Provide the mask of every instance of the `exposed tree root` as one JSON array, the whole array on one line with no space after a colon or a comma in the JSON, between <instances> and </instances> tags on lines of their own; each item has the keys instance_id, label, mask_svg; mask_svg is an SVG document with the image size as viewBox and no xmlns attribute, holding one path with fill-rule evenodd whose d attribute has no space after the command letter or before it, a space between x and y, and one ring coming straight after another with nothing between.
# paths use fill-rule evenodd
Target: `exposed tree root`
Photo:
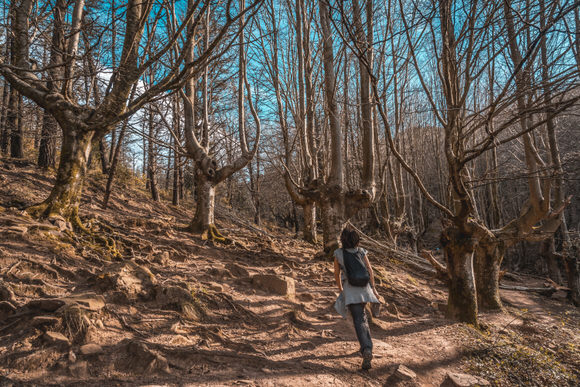
<instances>
[{"instance_id":1,"label":"exposed tree root","mask_svg":"<svg viewBox=\"0 0 580 387\"><path fill-rule=\"evenodd\" d=\"M60 217L66 222L71 225L73 232L77 234L89 236L94 242L103 246L110 257L114 259L122 259L122 254L118 251L117 243L113 238L109 238L105 236L101 236L84 225L79 217L78 208L74 208L65 216L61 213L57 211L53 211L52 207L46 202L42 202L42 203L29 207L24 211L34 218L39 219L45 219L53 217ZM113 233L112 229L108 228L111 233ZM105 230L106 226L101 224Z\"/></svg>"},{"instance_id":2,"label":"exposed tree root","mask_svg":"<svg viewBox=\"0 0 580 387\"><path fill-rule=\"evenodd\" d=\"M60 278L59 274L63 275L69 279L75 279L77 274L59 265L51 264L44 263L34 259L22 257L19 259L24 262L27 262L31 264L39 267L43 270L49 273L58 280Z\"/></svg>"},{"instance_id":3,"label":"exposed tree root","mask_svg":"<svg viewBox=\"0 0 580 387\"><path fill-rule=\"evenodd\" d=\"M46 212L48 208L48 204L44 202L42 202L42 203L28 207L24 211L32 217L38 219L46 218L47 217Z\"/></svg>"},{"instance_id":4,"label":"exposed tree root","mask_svg":"<svg viewBox=\"0 0 580 387\"><path fill-rule=\"evenodd\" d=\"M223 235L214 224L210 224L206 227L193 223L187 227L183 230L191 233L195 233L200 234L202 240L212 241L213 243L229 244L233 243L233 240Z\"/></svg>"},{"instance_id":5,"label":"exposed tree root","mask_svg":"<svg viewBox=\"0 0 580 387\"><path fill-rule=\"evenodd\" d=\"M86 235L90 237L94 242L99 244L103 246L109 256L113 259L123 259L122 255L119 251L117 246L117 242L112 238L100 235L88 228L81 222L80 218L77 213L72 216L71 222L73 226L73 230L82 235Z\"/></svg>"},{"instance_id":6,"label":"exposed tree root","mask_svg":"<svg viewBox=\"0 0 580 387\"><path fill-rule=\"evenodd\" d=\"M240 316L245 316L250 318L257 322L261 325L264 324L263 319L258 315L254 312L246 308L233 300L231 296L221 293L216 293L212 296L221 300L225 301L236 314Z\"/></svg>"}]
</instances>

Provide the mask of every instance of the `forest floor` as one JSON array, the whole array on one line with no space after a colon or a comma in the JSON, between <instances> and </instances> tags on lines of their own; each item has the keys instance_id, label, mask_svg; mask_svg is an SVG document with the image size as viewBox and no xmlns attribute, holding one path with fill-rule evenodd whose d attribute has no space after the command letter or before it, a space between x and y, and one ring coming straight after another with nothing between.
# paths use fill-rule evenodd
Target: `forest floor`
<instances>
[{"instance_id":1,"label":"forest floor","mask_svg":"<svg viewBox=\"0 0 580 387\"><path fill-rule=\"evenodd\" d=\"M494 385L575 386L580 380L580 311L566 303L563 290L548 297L520 291L501 291L506 310L505 314L481 314L482 330L446 319L442 311L446 298L445 286L430 274L384 253L369 254L377 276L378 290L385 300L381 315L370 323L374 345L373 369L361 372L356 337L350 321L339 316L332 307L337 294L330 260L314 258L318 248L294 238L292 234L272 226L260 231L222 207L217 224L235 242L228 245L214 244L180 230L192 217L191 209L152 202L136 182L128 178L117 182L108 211L100 209L104 176L90 173L81 205L81 219L94 233L73 234L59 221L38 223L20 209L44 199L54 179L28 163L0 159L0 386L41 385L124 386L144 385L355 386L440 386L449 372L471 374L485 379ZM511 285L542 287L542 280L521 275L512 277ZM279 295L263 284L274 279L273 288L295 281L295 294ZM416 379L403 380L394 374L401 363L416 373ZM97 235L116 241L120 259ZM267 274L261 284L251 278Z\"/></svg>"}]
</instances>

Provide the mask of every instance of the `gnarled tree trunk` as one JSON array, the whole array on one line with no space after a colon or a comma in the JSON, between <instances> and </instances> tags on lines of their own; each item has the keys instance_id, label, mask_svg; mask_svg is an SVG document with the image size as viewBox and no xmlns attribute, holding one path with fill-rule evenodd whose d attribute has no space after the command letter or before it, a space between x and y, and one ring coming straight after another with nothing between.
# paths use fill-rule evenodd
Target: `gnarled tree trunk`
<instances>
[{"instance_id":1,"label":"gnarled tree trunk","mask_svg":"<svg viewBox=\"0 0 580 387\"><path fill-rule=\"evenodd\" d=\"M215 186L213 182L209 180L203 172L199 171L196 174L195 183L197 196L196 205L196 209L194 217L188 228L189 231L197 233L204 233L215 227Z\"/></svg>"},{"instance_id":2,"label":"gnarled tree trunk","mask_svg":"<svg viewBox=\"0 0 580 387\"><path fill-rule=\"evenodd\" d=\"M442 244L447 260L447 267L450 275L447 311L448 317L456 320L473 324L477 326L477 317L478 309L476 289L473 273L473 260L475 244L475 240L472 234L461 231L453 226L444 230L442 237Z\"/></svg>"},{"instance_id":3,"label":"gnarled tree trunk","mask_svg":"<svg viewBox=\"0 0 580 387\"><path fill-rule=\"evenodd\" d=\"M63 130L63 141L62 145L59 165L55 184L48 198L40 204L29 208L29 212L43 218L55 215L60 215L68 221L74 222L78 222L78 209L81 197L83 183L95 131L78 128L68 128Z\"/></svg>"}]
</instances>

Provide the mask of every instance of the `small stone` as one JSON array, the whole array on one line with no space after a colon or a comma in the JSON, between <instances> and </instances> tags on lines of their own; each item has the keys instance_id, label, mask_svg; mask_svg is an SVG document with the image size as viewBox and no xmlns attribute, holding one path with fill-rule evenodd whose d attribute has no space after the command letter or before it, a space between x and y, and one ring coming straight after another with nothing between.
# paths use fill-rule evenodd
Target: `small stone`
<instances>
[{"instance_id":1,"label":"small stone","mask_svg":"<svg viewBox=\"0 0 580 387\"><path fill-rule=\"evenodd\" d=\"M471 375L465 374L456 373L448 372L447 377L441 386L442 387L468 387L485 386L489 386L490 384L488 381L482 378Z\"/></svg>"},{"instance_id":2,"label":"small stone","mask_svg":"<svg viewBox=\"0 0 580 387\"><path fill-rule=\"evenodd\" d=\"M209 288L214 291L219 293L223 292L223 286L219 284L214 283L210 283L212 284L209 284Z\"/></svg>"},{"instance_id":3,"label":"small stone","mask_svg":"<svg viewBox=\"0 0 580 387\"><path fill-rule=\"evenodd\" d=\"M403 365L399 365L395 371L395 375L402 380L412 380L416 378L417 377L416 373L407 367Z\"/></svg>"},{"instance_id":4,"label":"small stone","mask_svg":"<svg viewBox=\"0 0 580 387\"><path fill-rule=\"evenodd\" d=\"M83 355L92 355L99 354L103 352L103 348L99 345L94 343L90 343L84 345L80 347L79 352Z\"/></svg>"},{"instance_id":5,"label":"small stone","mask_svg":"<svg viewBox=\"0 0 580 387\"><path fill-rule=\"evenodd\" d=\"M68 230L72 231L72 227L69 221L68 223L65 218L61 216L57 215L51 215L47 220L58 228L61 232L64 231Z\"/></svg>"},{"instance_id":6,"label":"small stone","mask_svg":"<svg viewBox=\"0 0 580 387\"><path fill-rule=\"evenodd\" d=\"M53 316L36 316L31 320L31 324L34 326L52 326L56 325L62 321L58 318Z\"/></svg>"},{"instance_id":7,"label":"small stone","mask_svg":"<svg viewBox=\"0 0 580 387\"><path fill-rule=\"evenodd\" d=\"M238 264L234 263L229 263L225 266L230 272L235 277L249 277L250 275L249 271L244 267Z\"/></svg>"},{"instance_id":8,"label":"small stone","mask_svg":"<svg viewBox=\"0 0 580 387\"><path fill-rule=\"evenodd\" d=\"M295 295L295 283L293 279L289 277L284 276L280 276L269 274L257 274L252 277L252 281L253 285L264 290L270 291L277 294L282 295Z\"/></svg>"},{"instance_id":9,"label":"small stone","mask_svg":"<svg viewBox=\"0 0 580 387\"><path fill-rule=\"evenodd\" d=\"M49 331L48 331L44 333L43 337L44 341L50 344L63 347L68 347L70 346L70 342L68 338L62 334L57 332Z\"/></svg>"},{"instance_id":10,"label":"small stone","mask_svg":"<svg viewBox=\"0 0 580 387\"><path fill-rule=\"evenodd\" d=\"M76 362L77 358L76 354L71 350L70 352L69 350L68 358L71 363L72 363Z\"/></svg>"},{"instance_id":11,"label":"small stone","mask_svg":"<svg viewBox=\"0 0 580 387\"><path fill-rule=\"evenodd\" d=\"M261 371L265 373L269 374L273 373L271 372L273 371L267 368L262 368Z\"/></svg>"},{"instance_id":12,"label":"small stone","mask_svg":"<svg viewBox=\"0 0 580 387\"><path fill-rule=\"evenodd\" d=\"M84 309L93 312L97 312L104 308L105 304L105 298L101 295L97 295L93 293L88 293L84 294L81 294L68 297L66 298L78 304Z\"/></svg>"},{"instance_id":13,"label":"small stone","mask_svg":"<svg viewBox=\"0 0 580 387\"><path fill-rule=\"evenodd\" d=\"M94 324L97 328L102 329L104 329L104 325L102 321L100 319L96 319L98 320L95 320Z\"/></svg>"},{"instance_id":14,"label":"small stone","mask_svg":"<svg viewBox=\"0 0 580 387\"><path fill-rule=\"evenodd\" d=\"M233 278L233 277L232 273L228 270L224 268L211 267L207 272L209 275L215 278Z\"/></svg>"}]
</instances>

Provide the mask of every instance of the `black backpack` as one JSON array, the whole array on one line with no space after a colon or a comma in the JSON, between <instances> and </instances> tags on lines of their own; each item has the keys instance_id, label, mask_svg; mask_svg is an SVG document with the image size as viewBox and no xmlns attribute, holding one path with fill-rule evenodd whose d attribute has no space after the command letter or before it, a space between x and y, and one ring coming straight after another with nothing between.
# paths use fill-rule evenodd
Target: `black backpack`
<instances>
[{"instance_id":1,"label":"black backpack","mask_svg":"<svg viewBox=\"0 0 580 387\"><path fill-rule=\"evenodd\" d=\"M370 276L367 268L363 260L362 252L358 251L355 253L351 253L342 248L345 271L348 283L352 286L359 287L364 287L368 284L370 280Z\"/></svg>"}]
</instances>

